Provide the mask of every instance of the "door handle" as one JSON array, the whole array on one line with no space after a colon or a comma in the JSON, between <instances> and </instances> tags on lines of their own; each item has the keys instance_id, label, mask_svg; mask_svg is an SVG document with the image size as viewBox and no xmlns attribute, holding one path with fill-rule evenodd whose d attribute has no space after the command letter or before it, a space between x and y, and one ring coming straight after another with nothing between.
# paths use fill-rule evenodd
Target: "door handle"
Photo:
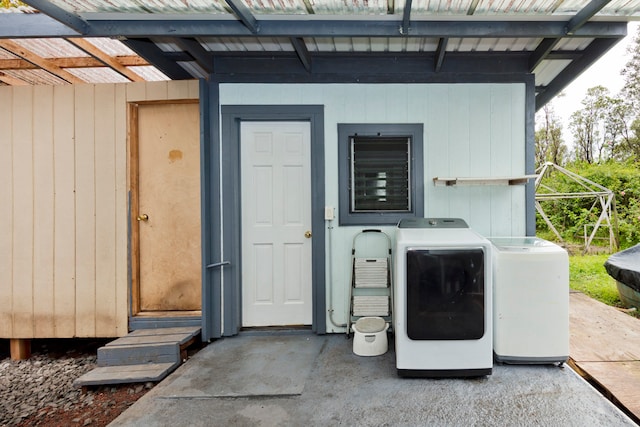
<instances>
[{"instance_id":1,"label":"door handle","mask_svg":"<svg viewBox=\"0 0 640 427\"><path fill-rule=\"evenodd\" d=\"M311 238L312 236L312 232L308 230L304 233L305 238Z\"/></svg>"},{"instance_id":2,"label":"door handle","mask_svg":"<svg viewBox=\"0 0 640 427\"><path fill-rule=\"evenodd\" d=\"M149 217L147 214L142 214L138 216L137 215L137 220L140 221L144 221L144 222L148 221Z\"/></svg>"}]
</instances>

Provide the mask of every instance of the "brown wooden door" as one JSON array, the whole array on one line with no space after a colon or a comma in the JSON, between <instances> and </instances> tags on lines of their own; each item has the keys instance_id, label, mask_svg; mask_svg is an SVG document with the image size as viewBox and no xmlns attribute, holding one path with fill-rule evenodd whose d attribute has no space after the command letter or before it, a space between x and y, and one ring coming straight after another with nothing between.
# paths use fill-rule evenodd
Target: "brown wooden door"
<instances>
[{"instance_id":1,"label":"brown wooden door","mask_svg":"<svg viewBox=\"0 0 640 427\"><path fill-rule=\"evenodd\" d=\"M134 314L163 316L192 314L199 315L201 307L201 259L199 105L193 102L177 102L165 103L137 104L131 107L131 174L132 201L131 205L132 237L132 265L133 269L132 306Z\"/></svg>"}]
</instances>

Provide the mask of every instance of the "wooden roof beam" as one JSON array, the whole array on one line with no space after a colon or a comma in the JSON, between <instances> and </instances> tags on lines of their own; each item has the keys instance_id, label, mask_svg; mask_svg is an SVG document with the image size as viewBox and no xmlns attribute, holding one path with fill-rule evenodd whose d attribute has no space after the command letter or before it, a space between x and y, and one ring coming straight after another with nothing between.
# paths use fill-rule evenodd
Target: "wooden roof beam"
<instances>
[{"instance_id":1,"label":"wooden roof beam","mask_svg":"<svg viewBox=\"0 0 640 427\"><path fill-rule=\"evenodd\" d=\"M101 62L110 67L115 71L134 82L140 82L145 80L140 76L122 64L115 58L107 54L85 39L79 38L70 38L66 40L79 48L88 54L96 58Z\"/></svg>"},{"instance_id":2,"label":"wooden roof beam","mask_svg":"<svg viewBox=\"0 0 640 427\"><path fill-rule=\"evenodd\" d=\"M93 57L64 57L60 58L48 58L49 61L61 68L88 68L105 67L104 63ZM27 70L40 68L26 60L17 58L15 59L0 59L0 70ZM135 55L129 55L125 56L118 56L114 58L124 66L146 66L150 65L147 61L140 57Z\"/></svg>"},{"instance_id":3,"label":"wooden roof beam","mask_svg":"<svg viewBox=\"0 0 640 427\"><path fill-rule=\"evenodd\" d=\"M85 83L83 80L75 76L64 69L56 65L48 59L39 56L11 40L5 39L7 40L0 40L0 47L26 60L56 76L70 83Z\"/></svg>"}]
</instances>

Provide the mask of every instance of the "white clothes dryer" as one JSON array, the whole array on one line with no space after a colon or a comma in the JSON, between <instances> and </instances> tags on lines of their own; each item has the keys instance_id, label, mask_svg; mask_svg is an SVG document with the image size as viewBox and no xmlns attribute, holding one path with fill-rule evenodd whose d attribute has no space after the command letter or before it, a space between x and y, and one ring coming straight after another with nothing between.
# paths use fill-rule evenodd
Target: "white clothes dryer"
<instances>
[{"instance_id":1,"label":"white clothes dryer","mask_svg":"<svg viewBox=\"0 0 640 427\"><path fill-rule=\"evenodd\" d=\"M469 228L464 220L453 218L422 218L401 220L396 231L394 322L397 373L401 376L454 377L482 376L491 374L493 365L492 329L492 245L488 240Z\"/></svg>"}]
</instances>

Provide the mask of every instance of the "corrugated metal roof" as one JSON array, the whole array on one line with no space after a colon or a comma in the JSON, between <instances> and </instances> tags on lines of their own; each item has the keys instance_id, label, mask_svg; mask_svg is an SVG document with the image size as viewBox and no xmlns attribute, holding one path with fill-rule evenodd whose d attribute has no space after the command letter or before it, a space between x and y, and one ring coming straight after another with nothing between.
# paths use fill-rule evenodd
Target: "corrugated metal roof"
<instances>
[{"instance_id":1,"label":"corrugated metal roof","mask_svg":"<svg viewBox=\"0 0 640 427\"><path fill-rule=\"evenodd\" d=\"M481 0L476 3L474 0L413 0L412 5L412 13L416 15L466 15L471 12L475 15L528 15L573 14L585 7L589 3L583 0ZM313 13L321 15L382 15L392 13L401 14L405 9L406 0L389 1L379 0L243 0L243 4L256 14L302 14ZM147 13L208 14L231 13L230 9L226 2L219 0L96 0L86 1L64 0L51 0L52 3L66 10L77 14L96 13ZM599 16L638 16L638 0L613 0L598 13Z\"/></svg>"},{"instance_id":2,"label":"corrugated metal roof","mask_svg":"<svg viewBox=\"0 0 640 427\"><path fill-rule=\"evenodd\" d=\"M56 74L58 67L76 77L82 82L93 83L113 83L132 81L111 67L125 56L132 65L123 64L123 68L131 71L133 76L138 76L142 80L168 80L169 78L154 66L149 64L119 40L95 37L82 39L91 46L91 53L80 48L71 39L55 38L13 38L7 39L15 48L13 53L9 52L7 44L0 48L0 60L13 60L14 68L10 68L5 64L0 64L0 82L7 84L56 85L69 83L65 78ZM30 7L21 6L6 9L0 8L0 13L22 13L35 14L39 12ZM81 2L70 2L80 6ZM115 61L110 64L105 62L110 60ZM45 64L51 64L48 69ZM4 42L0 37L0 43Z\"/></svg>"},{"instance_id":3,"label":"corrugated metal roof","mask_svg":"<svg viewBox=\"0 0 640 427\"><path fill-rule=\"evenodd\" d=\"M50 30L16 28L20 35L3 32L0 14L0 83L63 84L68 81L103 82L198 78L217 73L220 66L226 75L259 75L264 65L269 73L288 72L314 74L313 60L323 58L323 73L329 73L327 58L348 59L351 52L360 58L371 57L390 59L377 67L376 72L391 76L384 68L404 56L419 57L422 62L410 69L421 70L431 61L431 73L438 73L450 54L457 62L467 57L467 73L474 72L474 61L480 58L488 68L487 55L500 55L502 72L533 73L540 93L556 93L624 35L618 24L640 16L640 0L612 0L606 4L585 0L412 0L410 14L404 14L408 0L54 0L38 3L46 14L63 23L44 21ZM36 16L34 8L19 7L14 12ZM294 70L278 70L280 62ZM28 36L43 32L45 37ZM337 61L332 67L343 68Z\"/></svg>"},{"instance_id":4,"label":"corrugated metal roof","mask_svg":"<svg viewBox=\"0 0 640 427\"><path fill-rule=\"evenodd\" d=\"M56 38L36 38L32 39L13 39L11 40L38 56L45 58L60 58L83 57L89 57L89 55L84 52L65 40Z\"/></svg>"},{"instance_id":5,"label":"corrugated metal roof","mask_svg":"<svg viewBox=\"0 0 640 427\"><path fill-rule=\"evenodd\" d=\"M51 3L71 12L79 14L91 12L143 13L189 13L194 14L224 12L223 2L202 0L190 0L186 1L178 0L95 0L87 1L65 0L52 0Z\"/></svg>"}]
</instances>

